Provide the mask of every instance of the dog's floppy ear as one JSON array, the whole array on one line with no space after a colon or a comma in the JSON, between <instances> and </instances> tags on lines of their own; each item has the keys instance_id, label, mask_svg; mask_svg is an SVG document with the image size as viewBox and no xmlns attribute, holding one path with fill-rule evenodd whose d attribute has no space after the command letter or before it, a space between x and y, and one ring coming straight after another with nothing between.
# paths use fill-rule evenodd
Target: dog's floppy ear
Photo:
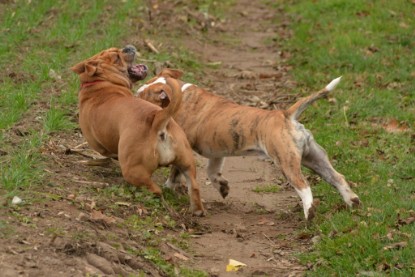
<instances>
[{"instance_id":1,"label":"dog's floppy ear","mask_svg":"<svg viewBox=\"0 0 415 277\"><path fill-rule=\"evenodd\" d=\"M163 77L170 77L175 79L179 79L183 74L183 72L179 70L175 69L165 68L158 74L158 76Z\"/></svg>"},{"instance_id":2,"label":"dog's floppy ear","mask_svg":"<svg viewBox=\"0 0 415 277\"><path fill-rule=\"evenodd\" d=\"M74 73L81 74L84 72L85 72L85 62L81 62L75 65L70 68Z\"/></svg>"},{"instance_id":3,"label":"dog's floppy ear","mask_svg":"<svg viewBox=\"0 0 415 277\"><path fill-rule=\"evenodd\" d=\"M163 90L161 90L159 96L160 101L161 103L161 107L163 108L167 107L170 103L170 99L167 93Z\"/></svg>"},{"instance_id":4,"label":"dog's floppy ear","mask_svg":"<svg viewBox=\"0 0 415 277\"><path fill-rule=\"evenodd\" d=\"M97 63L95 62L81 62L72 67L71 68L72 71L78 74L81 74L85 72L90 76L93 76L97 70L97 66L96 68Z\"/></svg>"},{"instance_id":5,"label":"dog's floppy ear","mask_svg":"<svg viewBox=\"0 0 415 277\"><path fill-rule=\"evenodd\" d=\"M93 76L97 70L97 63L95 62L89 62L85 64L85 70L89 76Z\"/></svg>"}]
</instances>

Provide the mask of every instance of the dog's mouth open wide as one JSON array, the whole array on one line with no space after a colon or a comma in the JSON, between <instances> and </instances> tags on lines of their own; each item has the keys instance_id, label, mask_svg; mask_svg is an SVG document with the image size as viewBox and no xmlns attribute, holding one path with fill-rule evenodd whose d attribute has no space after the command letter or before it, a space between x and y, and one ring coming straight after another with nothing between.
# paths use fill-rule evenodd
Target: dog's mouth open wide
<instances>
[{"instance_id":1,"label":"dog's mouth open wide","mask_svg":"<svg viewBox=\"0 0 415 277\"><path fill-rule=\"evenodd\" d=\"M145 79L147 75L148 68L146 65L142 64L135 64L133 63L135 56L136 52L136 48L131 45L129 45L124 48L123 48L122 52L126 55L126 61L129 63L128 68L128 74L131 81L134 82Z\"/></svg>"}]
</instances>

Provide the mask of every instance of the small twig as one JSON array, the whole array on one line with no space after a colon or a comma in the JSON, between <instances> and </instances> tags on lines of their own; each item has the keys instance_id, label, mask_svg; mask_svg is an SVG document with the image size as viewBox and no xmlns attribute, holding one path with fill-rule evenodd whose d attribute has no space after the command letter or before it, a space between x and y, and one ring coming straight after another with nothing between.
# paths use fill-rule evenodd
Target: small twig
<instances>
[{"instance_id":1,"label":"small twig","mask_svg":"<svg viewBox=\"0 0 415 277\"><path fill-rule=\"evenodd\" d=\"M111 163L112 162L111 158L101 158L97 159L87 160L79 161L79 163L84 164L88 166L109 166Z\"/></svg>"},{"instance_id":2,"label":"small twig","mask_svg":"<svg viewBox=\"0 0 415 277\"><path fill-rule=\"evenodd\" d=\"M87 145L87 142L84 142L76 146L72 149L70 150L74 150L79 148L85 145Z\"/></svg>"},{"instance_id":3,"label":"small twig","mask_svg":"<svg viewBox=\"0 0 415 277\"><path fill-rule=\"evenodd\" d=\"M161 202L164 208L173 216L177 218L182 218L182 216L180 214L170 207L170 205L165 200L163 196L161 196Z\"/></svg>"},{"instance_id":4,"label":"small twig","mask_svg":"<svg viewBox=\"0 0 415 277\"><path fill-rule=\"evenodd\" d=\"M68 154L77 154L88 158L92 158L93 159L94 157L90 155L88 155L84 153L82 153L86 151L81 149L77 149L73 148L75 149L67 149L65 153Z\"/></svg>"},{"instance_id":5,"label":"small twig","mask_svg":"<svg viewBox=\"0 0 415 277\"><path fill-rule=\"evenodd\" d=\"M49 246L52 246L57 238L59 236L56 234L55 233L49 243Z\"/></svg>"},{"instance_id":6,"label":"small twig","mask_svg":"<svg viewBox=\"0 0 415 277\"><path fill-rule=\"evenodd\" d=\"M267 235L263 233L263 236L268 239L271 243L273 247L276 247L276 245Z\"/></svg>"},{"instance_id":7,"label":"small twig","mask_svg":"<svg viewBox=\"0 0 415 277\"><path fill-rule=\"evenodd\" d=\"M191 257L191 255L190 255L183 250L172 244L168 242L166 242L166 245L173 249L174 250L178 252L184 256L185 256L190 259Z\"/></svg>"},{"instance_id":8,"label":"small twig","mask_svg":"<svg viewBox=\"0 0 415 277\"><path fill-rule=\"evenodd\" d=\"M87 181L77 180L73 180L74 182L83 184L87 184L95 186L100 186L105 187L109 186L109 183L100 182L92 181Z\"/></svg>"},{"instance_id":9,"label":"small twig","mask_svg":"<svg viewBox=\"0 0 415 277\"><path fill-rule=\"evenodd\" d=\"M159 54L159 52L155 47L148 39L144 39L144 42L149 49L153 52L157 54Z\"/></svg>"},{"instance_id":10,"label":"small twig","mask_svg":"<svg viewBox=\"0 0 415 277\"><path fill-rule=\"evenodd\" d=\"M348 127L350 126L346 112L348 108L349 107L345 106L343 108L343 113L345 120L346 126Z\"/></svg>"}]
</instances>

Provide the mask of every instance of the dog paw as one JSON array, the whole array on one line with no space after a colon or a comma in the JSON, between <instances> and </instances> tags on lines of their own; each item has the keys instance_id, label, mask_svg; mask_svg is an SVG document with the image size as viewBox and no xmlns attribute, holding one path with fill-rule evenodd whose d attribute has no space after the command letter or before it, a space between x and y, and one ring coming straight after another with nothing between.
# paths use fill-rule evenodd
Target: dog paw
<instances>
[{"instance_id":1,"label":"dog paw","mask_svg":"<svg viewBox=\"0 0 415 277\"><path fill-rule=\"evenodd\" d=\"M308 210L308 215L306 219L309 222L311 222L314 217L315 217L316 213L316 205L315 207L314 202L311 207Z\"/></svg>"},{"instance_id":2,"label":"dog paw","mask_svg":"<svg viewBox=\"0 0 415 277\"><path fill-rule=\"evenodd\" d=\"M202 217L206 215L206 211L204 210L195 210L194 212L193 210L193 215L195 216Z\"/></svg>"},{"instance_id":3,"label":"dog paw","mask_svg":"<svg viewBox=\"0 0 415 277\"><path fill-rule=\"evenodd\" d=\"M226 197L229 193L229 188L227 180L226 183L224 183L220 182L220 187L219 191L222 197L225 199Z\"/></svg>"},{"instance_id":4,"label":"dog paw","mask_svg":"<svg viewBox=\"0 0 415 277\"><path fill-rule=\"evenodd\" d=\"M153 196L160 197L162 196L162 189L161 191L160 187L151 187L153 188L149 188L149 190L155 195Z\"/></svg>"},{"instance_id":5,"label":"dog paw","mask_svg":"<svg viewBox=\"0 0 415 277\"><path fill-rule=\"evenodd\" d=\"M355 197L351 199L351 207L358 207L362 205L362 203L358 197Z\"/></svg>"}]
</instances>

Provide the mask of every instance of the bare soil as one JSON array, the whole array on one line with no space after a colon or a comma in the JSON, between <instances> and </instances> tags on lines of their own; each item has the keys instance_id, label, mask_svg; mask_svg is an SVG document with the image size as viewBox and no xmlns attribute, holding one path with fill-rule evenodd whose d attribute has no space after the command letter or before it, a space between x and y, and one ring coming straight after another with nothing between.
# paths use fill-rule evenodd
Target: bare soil
<instances>
[{"instance_id":1,"label":"bare soil","mask_svg":"<svg viewBox=\"0 0 415 277\"><path fill-rule=\"evenodd\" d=\"M95 154L86 147L80 131L76 130L72 133L54 133L41 150L47 161L45 171L47 181L42 188L22 192L23 205L10 205L10 199L6 199L0 219L8 224L1 229L0 244L0 262L1 276L83 276L87 274L106 275L134 275L138 269L144 270L148 276L165 276L158 268L139 255L132 255L146 248L145 238L131 234L120 226L130 215L146 213L146 207L140 204L114 203L115 195L102 195L102 190L110 185L124 183L117 162L111 162L105 166L91 167L81 163ZM307 250L310 245L310 238L303 232L305 224L298 197L286 183L277 165L258 157L234 157L226 159L223 175L229 180L231 189L229 196L224 200L207 180L205 169L206 160L198 155L198 180L202 188L202 196L209 214L205 218L192 218L188 213L182 227L190 232L189 249L184 250L175 248L168 244L162 244L161 249L165 257L174 263L209 272L211 276L302 276L305 270L294 255ZM197 12L185 13L188 18L195 17L196 25L183 27L183 18L171 13L167 5L160 5L152 11L152 20L145 23L144 28L155 28L153 41L157 47L157 30L168 33L172 27L183 31L181 39L189 50L204 63L212 63L211 67L206 68L198 84L242 104L271 109L284 107L296 98L289 92L296 86L289 78L289 68L283 65L289 54L279 50L278 41L290 35L289 25L282 15L277 15L262 1L237 0L223 21L212 18L199 18ZM24 132L39 125L35 115L28 115L22 124L15 127L20 132L10 132L7 137L12 144L24 140ZM237 272L225 272L229 259L234 259L248 265ZM252 190L273 184L278 187L278 192L260 193ZM184 231L173 227L162 236L178 236ZM161 173L154 177L160 185L166 179ZM273 25L272 19L276 16L282 17L281 24ZM176 253L182 253L187 259L175 257ZM142 42L139 33L132 40ZM67 150L76 148L79 152ZM42 109L42 101L38 105Z\"/></svg>"}]
</instances>

